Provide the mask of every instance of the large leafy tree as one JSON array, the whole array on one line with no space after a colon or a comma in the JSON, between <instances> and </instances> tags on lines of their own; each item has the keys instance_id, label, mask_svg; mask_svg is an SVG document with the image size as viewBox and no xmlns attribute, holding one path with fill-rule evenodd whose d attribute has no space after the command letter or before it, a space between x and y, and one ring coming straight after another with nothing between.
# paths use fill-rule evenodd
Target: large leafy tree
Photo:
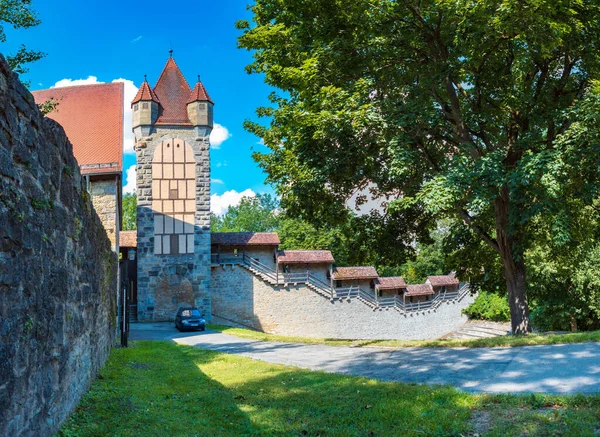
<instances>
[{"instance_id":1,"label":"large leafy tree","mask_svg":"<svg viewBox=\"0 0 600 437\"><path fill-rule=\"evenodd\" d=\"M272 106L258 109L258 114L268 118L267 126L248 122L248 129L263 138L271 153L255 154L289 213L331 222L356 187L374 184L381 192L401 192L401 199L389 205L391 210L418 206L434 216L453 216L459 219L500 258L507 289L514 333L530 332L527 296L527 261L524 255L536 231L534 219L544 213L556 231L557 239L568 238L568 214L561 212L563 197L578 198L588 205L595 194L599 156L595 137L583 123L587 112L578 110L584 103L597 108L593 84L600 69L600 4L591 0L335 0L257 0L252 7L254 23L240 22L239 46L253 51L254 60L247 71L264 74L267 83L282 91L271 95Z\"/></svg>"},{"instance_id":2,"label":"large leafy tree","mask_svg":"<svg viewBox=\"0 0 600 437\"><path fill-rule=\"evenodd\" d=\"M277 209L278 205L277 199L268 194L259 194L252 197L243 197L238 205L230 206L224 215L220 216L211 213L211 231L216 232L271 232L275 231L278 225Z\"/></svg>"}]
</instances>

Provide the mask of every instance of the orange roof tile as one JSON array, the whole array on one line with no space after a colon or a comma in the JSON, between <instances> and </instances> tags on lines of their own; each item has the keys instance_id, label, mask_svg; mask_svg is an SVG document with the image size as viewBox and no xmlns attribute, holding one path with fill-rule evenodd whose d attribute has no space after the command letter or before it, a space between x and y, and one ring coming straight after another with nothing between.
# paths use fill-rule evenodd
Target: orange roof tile
<instances>
[{"instance_id":1,"label":"orange roof tile","mask_svg":"<svg viewBox=\"0 0 600 437\"><path fill-rule=\"evenodd\" d=\"M172 57L167 60L167 62L154 88L154 92L158 96L160 103L159 115L155 124L176 124L191 125L187 113L187 101L191 94L191 90L185 78Z\"/></svg>"},{"instance_id":2,"label":"orange roof tile","mask_svg":"<svg viewBox=\"0 0 600 437\"><path fill-rule=\"evenodd\" d=\"M216 244L234 246L258 245L275 246L279 245L280 241L277 233L259 232L255 233L249 232L211 232L211 244Z\"/></svg>"},{"instance_id":3,"label":"orange roof tile","mask_svg":"<svg viewBox=\"0 0 600 437\"><path fill-rule=\"evenodd\" d=\"M148 82L144 80L131 104L133 104L142 100L159 102L159 99L151 88Z\"/></svg>"},{"instance_id":4,"label":"orange roof tile","mask_svg":"<svg viewBox=\"0 0 600 437\"><path fill-rule=\"evenodd\" d=\"M277 257L278 263L283 264L306 263L333 263L334 259L332 253L328 250L283 250L278 252Z\"/></svg>"},{"instance_id":5,"label":"orange roof tile","mask_svg":"<svg viewBox=\"0 0 600 437\"><path fill-rule=\"evenodd\" d=\"M61 124L73 146L73 151L83 174L90 173L122 172L123 141L123 99L124 87L123 83L98 84L66 87L32 92L35 100L38 104L53 98L59 102L57 108L46 116Z\"/></svg>"},{"instance_id":6,"label":"orange roof tile","mask_svg":"<svg viewBox=\"0 0 600 437\"><path fill-rule=\"evenodd\" d=\"M377 278L376 283L376 287L381 290L394 289L401 289L406 287L406 282L402 277L398 276L396 277L381 277Z\"/></svg>"},{"instance_id":7,"label":"orange roof tile","mask_svg":"<svg viewBox=\"0 0 600 437\"><path fill-rule=\"evenodd\" d=\"M378 274L375 268L371 266L360 266L358 267L336 267L333 273L333 278L336 280L361 279L374 279L378 277Z\"/></svg>"},{"instance_id":8,"label":"orange roof tile","mask_svg":"<svg viewBox=\"0 0 600 437\"><path fill-rule=\"evenodd\" d=\"M412 284L406 286L407 291L404 296L414 296L431 295L435 293L430 284Z\"/></svg>"},{"instance_id":9,"label":"orange roof tile","mask_svg":"<svg viewBox=\"0 0 600 437\"><path fill-rule=\"evenodd\" d=\"M428 276L427 281L433 286L445 286L458 285L459 281L453 274L449 275Z\"/></svg>"},{"instance_id":10,"label":"orange roof tile","mask_svg":"<svg viewBox=\"0 0 600 437\"><path fill-rule=\"evenodd\" d=\"M123 248L123 247L127 247L136 248L137 246L137 232L138 231L135 230L131 231L120 231L119 236L119 246Z\"/></svg>"},{"instance_id":11,"label":"orange roof tile","mask_svg":"<svg viewBox=\"0 0 600 437\"><path fill-rule=\"evenodd\" d=\"M207 101L214 104L207 92L203 84L198 80L187 101L189 103L196 101Z\"/></svg>"}]
</instances>

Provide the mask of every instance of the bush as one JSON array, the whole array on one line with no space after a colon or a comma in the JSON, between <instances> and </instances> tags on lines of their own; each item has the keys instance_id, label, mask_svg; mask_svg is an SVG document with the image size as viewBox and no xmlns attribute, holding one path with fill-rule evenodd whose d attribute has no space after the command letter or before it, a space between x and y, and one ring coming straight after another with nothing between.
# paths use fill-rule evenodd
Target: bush
<instances>
[{"instance_id":1,"label":"bush","mask_svg":"<svg viewBox=\"0 0 600 437\"><path fill-rule=\"evenodd\" d=\"M486 292L481 292L477 297L473 303L463 310L463 314L467 315L470 319L475 319L497 321L510 321L510 311L506 298L498 295Z\"/></svg>"}]
</instances>

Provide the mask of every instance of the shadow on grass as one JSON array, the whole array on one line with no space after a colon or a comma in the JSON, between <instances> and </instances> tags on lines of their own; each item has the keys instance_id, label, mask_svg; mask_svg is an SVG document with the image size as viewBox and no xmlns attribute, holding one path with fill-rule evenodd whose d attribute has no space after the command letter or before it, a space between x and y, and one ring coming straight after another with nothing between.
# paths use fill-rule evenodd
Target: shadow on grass
<instances>
[{"instance_id":1,"label":"shadow on grass","mask_svg":"<svg viewBox=\"0 0 600 437\"><path fill-rule=\"evenodd\" d=\"M520 435L524 432L547 435L564 435L576 430L576 435L591 435L599 427L600 397L589 397L472 395L449 387L391 383L362 378L296 369L166 341L136 341L127 349L113 349L109 361L61 431L61 436L224 436L253 435L362 436L435 435L458 436L477 428L472 412L487 418L487 431L492 435ZM366 358L358 364L367 367L373 364Z\"/></svg>"},{"instance_id":2,"label":"shadow on grass","mask_svg":"<svg viewBox=\"0 0 600 437\"><path fill-rule=\"evenodd\" d=\"M412 384L401 384L382 382L361 378L298 369L254 361L247 358L181 345L179 349L201 368L204 373L233 391L238 408L248 413L253 424L262 434L293 435L393 436L402 435L458 435L467 428L471 413L472 396L447 387L431 387Z\"/></svg>"},{"instance_id":3,"label":"shadow on grass","mask_svg":"<svg viewBox=\"0 0 600 437\"><path fill-rule=\"evenodd\" d=\"M113 349L109 360L73 414L63 426L59 435L66 436L210 436L252 435L257 432L247 414L238 409L232 392L204 374L189 356L172 343L159 341L132 342L128 349Z\"/></svg>"}]
</instances>

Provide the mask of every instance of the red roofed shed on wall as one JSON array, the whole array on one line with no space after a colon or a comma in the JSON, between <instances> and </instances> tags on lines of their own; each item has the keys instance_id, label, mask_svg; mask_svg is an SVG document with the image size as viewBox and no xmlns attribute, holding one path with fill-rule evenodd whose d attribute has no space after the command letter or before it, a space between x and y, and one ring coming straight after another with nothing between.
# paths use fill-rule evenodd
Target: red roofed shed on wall
<instances>
[{"instance_id":1,"label":"red roofed shed on wall","mask_svg":"<svg viewBox=\"0 0 600 437\"><path fill-rule=\"evenodd\" d=\"M104 173L121 173L123 157L123 115L124 87L123 83L111 83L64 87L32 92L36 103L40 104L53 98L59 103L56 109L46 115L60 124L64 129L73 147L74 154L81 168L81 174Z\"/></svg>"},{"instance_id":2,"label":"red roofed shed on wall","mask_svg":"<svg viewBox=\"0 0 600 437\"><path fill-rule=\"evenodd\" d=\"M52 99L56 100L58 106L46 116L61 124L73 148L73 153L80 167L80 172L85 177L94 207L103 224L115 252L119 252L119 234L121 222L121 207L124 113L124 83L97 84L64 87L32 92L35 102L39 104Z\"/></svg>"}]
</instances>

